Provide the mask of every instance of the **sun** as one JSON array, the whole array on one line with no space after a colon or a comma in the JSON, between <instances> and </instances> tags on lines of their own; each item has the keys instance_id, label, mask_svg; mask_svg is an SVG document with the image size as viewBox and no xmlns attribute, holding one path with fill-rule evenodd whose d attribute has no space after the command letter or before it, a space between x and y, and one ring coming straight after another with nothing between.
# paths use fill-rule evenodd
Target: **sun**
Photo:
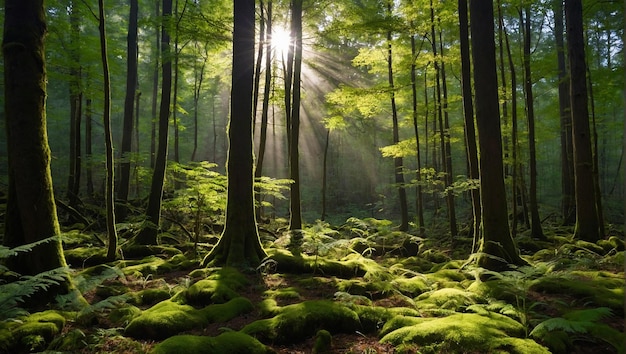
<instances>
[{"instance_id":1,"label":"sun","mask_svg":"<svg viewBox=\"0 0 626 354\"><path fill-rule=\"evenodd\" d=\"M285 58L288 52L291 39L290 31L282 27L278 27L273 29L272 34L271 43L272 48L276 51L276 55L280 58Z\"/></svg>"}]
</instances>

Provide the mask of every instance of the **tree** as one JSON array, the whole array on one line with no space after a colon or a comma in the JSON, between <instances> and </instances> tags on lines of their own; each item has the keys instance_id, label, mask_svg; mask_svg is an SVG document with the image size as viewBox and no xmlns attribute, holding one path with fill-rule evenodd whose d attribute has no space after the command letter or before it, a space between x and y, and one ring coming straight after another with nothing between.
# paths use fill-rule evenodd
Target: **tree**
<instances>
[{"instance_id":1,"label":"tree","mask_svg":"<svg viewBox=\"0 0 626 354\"><path fill-rule=\"evenodd\" d=\"M69 56L70 70L69 88L70 110L70 139L69 160L68 188L67 193L70 206L76 208L79 202L78 195L79 195L81 170L81 132L82 98L81 75L80 48L80 16L76 2L72 1L69 6L70 8L70 33Z\"/></svg>"},{"instance_id":2,"label":"tree","mask_svg":"<svg viewBox=\"0 0 626 354\"><path fill-rule=\"evenodd\" d=\"M479 173L478 150L476 144L476 136L474 120L474 111L472 98L471 75L470 57L469 40L469 24L467 6L467 0L458 0L460 34L461 78L465 132L466 146L469 169L469 177L472 179L479 179ZM479 189L472 189L471 194L472 200L473 226L472 230L474 242L472 251L476 251L476 247L478 244L480 233L481 210L480 193Z\"/></svg>"},{"instance_id":3,"label":"tree","mask_svg":"<svg viewBox=\"0 0 626 354\"><path fill-rule=\"evenodd\" d=\"M229 125L229 144L227 168L227 177L228 181L227 196L226 218L224 230L218 243L202 261L202 265L217 264L223 265L256 267L266 255L261 245L255 216L254 199L254 171L252 129L253 114L252 110L253 98L254 53L255 31L255 0L234 0L233 58L232 69L231 114Z\"/></svg>"},{"instance_id":4,"label":"tree","mask_svg":"<svg viewBox=\"0 0 626 354\"><path fill-rule=\"evenodd\" d=\"M5 5L5 14L3 39L4 71L4 98L6 119L9 177L9 187L5 219L4 245L12 248L60 235L60 229L57 217L50 167L50 151L48 143L45 105L46 101L46 72L44 42L44 37L47 31L43 1L6 0ZM32 275L66 266L60 238L56 238L48 242L34 247L31 252L13 257L9 260L9 268L21 274ZM58 288L49 290L45 299L54 298L54 292L65 293L72 289L69 273L65 273L65 279Z\"/></svg>"},{"instance_id":5,"label":"tree","mask_svg":"<svg viewBox=\"0 0 626 354\"><path fill-rule=\"evenodd\" d=\"M593 176L593 162L589 121L588 101L586 79L585 44L583 36L583 21L581 0L568 0L565 4L565 10L568 56L570 72L570 97L572 126L576 208L576 221L574 235L577 238L592 242L599 240L604 235L600 235L598 214L595 201L595 192Z\"/></svg>"},{"instance_id":6,"label":"tree","mask_svg":"<svg viewBox=\"0 0 626 354\"><path fill-rule=\"evenodd\" d=\"M137 87L138 83L137 78L138 54L137 32L138 16L138 0L130 0L130 8L127 41L127 60L126 94L124 104L124 111L122 137L120 171L120 180L117 198L123 203L117 208L117 216L120 221L125 221L128 209L125 204L128 199L130 180L131 160L130 156L132 145L133 121L133 116L135 97L137 93Z\"/></svg>"},{"instance_id":7,"label":"tree","mask_svg":"<svg viewBox=\"0 0 626 354\"><path fill-rule=\"evenodd\" d=\"M526 4L522 15L520 12L520 19L523 25L524 42L523 47L524 75L524 89L526 101L526 110L528 125L529 156L530 184L529 197L531 217L531 236L540 239L546 239L541 226L541 221L539 215L537 200L537 164L536 153L535 130L535 121L533 91L531 73L530 57L531 51L531 15L530 17L531 8L530 4Z\"/></svg>"},{"instance_id":8,"label":"tree","mask_svg":"<svg viewBox=\"0 0 626 354\"><path fill-rule=\"evenodd\" d=\"M146 224L134 241L140 244L152 245L157 243L157 238L165 176L167 162L168 144L168 134L171 96L172 82L172 64L170 54L170 37L167 28L164 24L161 31L162 82L161 98L158 125L158 147L155 160L150 192L146 214ZM163 0L163 21L168 21L172 13L172 0Z\"/></svg>"},{"instance_id":9,"label":"tree","mask_svg":"<svg viewBox=\"0 0 626 354\"><path fill-rule=\"evenodd\" d=\"M507 204L503 172L502 143L498 95L498 86L495 55L493 1L477 0L470 0L470 24L472 51L472 57L474 64L475 104L480 156L480 182L482 213L482 238L479 249L478 264L485 268L495 270L505 269L508 264L522 265L526 262L520 257L519 252L509 230Z\"/></svg>"}]
</instances>

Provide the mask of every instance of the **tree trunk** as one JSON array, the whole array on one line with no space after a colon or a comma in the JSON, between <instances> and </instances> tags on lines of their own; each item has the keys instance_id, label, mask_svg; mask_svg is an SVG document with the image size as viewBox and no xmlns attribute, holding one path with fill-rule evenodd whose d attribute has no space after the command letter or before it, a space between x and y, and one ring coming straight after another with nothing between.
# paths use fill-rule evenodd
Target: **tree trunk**
<instances>
[{"instance_id":1,"label":"tree trunk","mask_svg":"<svg viewBox=\"0 0 626 354\"><path fill-rule=\"evenodd\" d=\"M466 143L468 164L469 164L469 179L479 179L478 152L476 142L476 135L474 121L474 111L472 98L470 54L469 43L469 25L467 4L467 0L458 0L459 15L461 67L462 72L461 79ZM474 241L472 252L476 252L480 236L480 228L481 214L480 193L480 189L472 189L471 193L472 201L473 223L472 233Z\"/></svg>"},{"instance_id":2,"label":"tree trunk","mask_svg":"<svg viewBox=\"0 0 626 354\"><path fill-rule=\"evenodd\" d=\"M255 216L253 189L254 173L252 126L253 115L252 104L254 65L254 42L255 4L254 0L234 0L234 17L232 83L231 116L228 132L230 141L227 168L228 185L226 219L224 231L218 243L203 260L202 265L225 265L245 267L256 267L266 255L261 246Z\"/></svg>"},{"instance_id":3,"label":"tree trunk","mask_svg":"<svg viewBox=\"0 0 626 354\"><path fill-rule=\"evenodd\" d=\"M412 106L412 118L415 138L416 140L416 160L417 164L416 175L416 181L418 182L416 192L416 208L419 231L419 235L423 235L425 230L424 214L423 209L423 194L421 182L421 158L420 143L418 125L417 94L416 70L416 66L415 62L418 56L415 40L415 35L411 34L411 50L412 54L411 69Z\"/></svg>"},{"instance_id":4,"label":"tree trunk","mask_svg":"<svg viewBox=\"0 0 626 354\"><path fill-rule=\"evenodd\" d=\"M322 176L322 187L321 192L322 196L322 208L320 220L323 221L325 220L327 213L326 205L327 195L327 168L328 154L330 139L330 134L331 130L328 128L326 133L326 137L324 147L323 159Z\"/></svg>"},{"instance_id":5,"label":"tree trunk","mask_svg":"<svg viewBox=\"0 0 626 354\"><path fill-rule=\"evenodd\" d=\"M566 64L564 38L563 9L563 0L554 0L554 27L557 55L559 104L560 124L561 158L561 213L563 220L563 225L575 225L575 198L573 162L573 153L570 104L569 91L569 76Z\"/></svg>"},{"instance_id":6,"label":"tree trunk","mask_svg":"<svg viewBox=\"0 0 626 354\"><path fill-rule=\"evenodd\" d=\"M50 152L47 135L45 103L46 99L46 76L44 38L47 31L43 1L6 0L4 4L4 28L3 39L4 71L4 104L7 135L9 187L5 218L4 245L11 248L60 235L60 229L57 217L50 167ZM11 270L23 275L32 275L66 266L60 237L35 247L29 253L22 253L8 259L7 265ZM67 293L72 287L68 272L58 287L43 290L42 300L49 301L58 293Z\"/></svg>"},{"instance_id":7,"label":"tree trunk","mask_svg":"<svg viewBox=\"0 0 626 354\"><path fill-rule=\"evenodd\" d=\"M574 237L592 242L599 240L602 236L599 231L599 223L595 200L595 192L593 174L593 162L589 122L588 101L586 81L586 70L583 29L582 4L581 0L568 0L565 4L568 54L570 73L570 96L572 120L573 150L575 178L576 212L576 221Z\"/></svg>"},{"instance_id":8,"label":"tree trunk","mask_svg":"<svg viewBox=\"0 0 626 354\"><path fill-rule=\"evenodd\" d=\"M535 130L534 103L530 62L530 53L531 41L530 32L531 28L530 23L531 19L530 12L530 3L524 8L524 15L520 14L520 18L523 24L524 41L523 50L525 92L526 104L526 110L528 126L529 160L530 178L529 201L531 220L531 237L544 240L547 238L543 233L538 209L537 196L537 170L536 153Z\"/></svg>"},{"instance_id":9,"label":"tree trunk","mask_svg":"<svg viewBox=\"0 0 626 354\"><path fill-rule=\"evenodd\" d=\"M271 48L272 42L272 1L270 0L267 5L267 15L265 37L261 42L265 44L266 48L265 49L265 75L263 97L261 117L259 143L259 149L255 173L255 178L259 178L262 177L263 167L265 160L265 156L267 137L267 131L269 107L270 93L272 78L272 52ZM258 203L258 208L257 213L258 217L262 217L261 198L262 198L261 194L257 191L256 196ZM256 105L253 105L253 111L256 116ZM263 0L260 5L263 9ZM262 54L261 49L258 55ZM255 85L259 85L258 84L255 80ZM261 65L258 61L257 65ZM256 87L255 91L259 89Z\"/></svg>"},{"instance_id":10,"label":"tree trunk","mask_svg":"<svg viewBox=\"0 0 626 354\"><path fill-rule=\"evenodd\" d=\"M86 171L87 177L86 175L87 192L90 198L94 196L93 171L92 166L93 164L92 155L92 100L88 95L85 100L85 152L87 164ZM87 84L87 88L89 87Z\"/></svg>"},{"instance_id":11,"label":"tree trunk","mask_svg":"<svg viewBox=\"0 0 626 354\"><path fill-rule=\"evenodd\" d=\"M160 34L162 30L159 26L156 31L155 51L154 55L155 61L153 76L152 101L151 118L151 132L150 155L150 167L155 168L156 149L157 121L158 121L157 112L157 100L159 89L159 75L161 48L161 38ZM162 0L155 0L155 10L157 19L160 15L160 4Z\"/></svg>"},{"instance_id":12,"label":"tree trunk","mask_svg":"<svg viewBox=\"0 0 626 354\"><path fill-rule=\"evenodd\" d=\"M290 147L289 155L290 161L290 178L294 181L290 186L290 222L289 229L293 231L302 229L301 197L300 191L299 152L300 108L301 90L302 45L302 0L294 0L292 12L292 32L295 36L294 41L293 83L291 112Z\"/></svg>"},{"instance_id":13,"label":"tree trunk","mask_svg":"<svg viewBox=\"0 0 626 354\"><path fill-rule=\"evenodd\" d=\"M120 178L117 197L121 203L117 210L117 219L122 222L126 219L128 211L127 203L128 199L130 184L131 159L130 155L132 147L132 141L134 117L134 105L137 88L137 73L138 51L137 34L138 12L138 0L130 0L130 8L127 41L127 65L126 92L124 104L124 112L121 151L120 174Z\"/></svg>"},{"instance_id":14,"label":"tree trunk","mask_svg":"<svg viewBox=\"0 0 626 354\"><path fill-rule=\"evenodd\" d=\"M591 73L588 66L586 68L589 91L589 95L591 114L591 121L593 152L593 175L594 179L595 201L598 217L599 231L600 235L605 235L604 216L602 204L602 196L600 184L600 173L598 140L598 136L596 126L595 104L593 90L593 83L591 77Z\"/></svg>"},{"instance_id":15,"label":"tree trunk","mask_svg":"<svg viewBox=\"0 0 626 354\"><path fill-rule=\"evenodd\" d=\"M78 207L79 199L81 164L81 129L82 99L80 49L80 17L75 2L70 3L70 43L69 47L70 65L69 91L70 97L70 133L69 164L68 187L67 194L70 206L74 208Z\"/></svg>"},{"instance_id":16,"label":"tree trunk","mask_svg":"<svg viewBox=\"0 0 626 354\"><path fill-rule=\"evenodd\" d=\"M208 43L204 45L205 54L201 65L199 69L195 63L194 66L194 92L193 96L194 112L194 131L193 148L192 153L190 159L192 161L196 161L197 155L198 144L199 122L198 118L199 108L199 103L202 91L202 86L204 79L204 74L206 66L208 59ZM196 50L198 46L196 42Z\"/></svg>"},{"instance_id":17,"label":"tree trunk","mask_svg":"<svg viewBox=\"0 0 626 354\"><path fill-rule=\"evenodd\" d=\"M264 7L263 0L260 0L259 3L260 12L259 21L259 29L258 50L254 76L253 97L253 134L255 130L256 119L259 95L259 90L261 71L261 65L263 57L263 53L268 40L269 40L266 35L266 25L264 11ZM271 29L267 29L267 34L271 33ZM269 66L268 62L265 67Z\"/></svg>"},{"instance_id":18,"label":"tree trunk","mask_svg":"<svg viewBox=\"0 0 626 354\"><path fill-rule=\"evenodd\" d=\"M108 239L107 260L111 261L115 260L117 252L117 235L115 221L115 210L114 206L115 200L114 195L114 169L113 148L111 128L111 88L109 68L107 52L104 4L104 0L98 0L99 10L99 28L100 38L101 56L103 68L103 76L104 80L103 84L104 98L103 124L104 128L105 148L106 161L105 166L106 172L105 191L106 213L106 222Z\"/></svg>"},{"instance_id":19,"label":"tree trunk","mask_svg":"<svg viewBox=\"0 0 626 354\"><path fill-rule=\"evenodd\" d=\"M525 264L510 233L508 222L507 204L503 172L502 141L500 127L499 105L495 55L493 1L477 0L470 0L470 9L472 56L474 64L474 78L476 97L475 103L480 153L480 184L481 192L483 237L480 247L480 254L478 258L478 265L491 270L500 270L508 268L508 264L521 265Z\"/></svg>"},{"instance_id":20,"label":"tree trunk","mask_svg":"<svg viewBox=\"0 0 626 354\"><path fill-rule=\"evenodd\" d=\"M158 147L152 179L149 199L146 211L146 223L135 239L136 243L147 245L152 245L157 244L157 237L160 220L160 214L166 169L168 148L168 133L171 97L172 81L172 64L170 54L170 37L166 26L162 26L161 32L162 80L162 84L158 131ZM172 15L172 0L163 0L163 16L165 22Z\"/></svg>"},{"instance_id":21,"label":"tree trunk","mask_svg":"<svg viewBox=\"0 0 626 354\"><path fill-rule=\"evenodd\" d=\"M387 33L387 57L388 79L391 104L392 116L393 144L398 144L400 140L399 137L399 127L398 118L395 95L395 89L393 72L392 49L392 33L390 29ZM394 157L394 168L395 184L397 185L398 191L401 221L399 228L400 231L408 231L409 224L408 217L408 210L406 190L404 186L405 182L404 180L403 161L402 157ZM391 16L392 10L392 3L388 1L388 16Z\"/></svg>"}]
</instances>

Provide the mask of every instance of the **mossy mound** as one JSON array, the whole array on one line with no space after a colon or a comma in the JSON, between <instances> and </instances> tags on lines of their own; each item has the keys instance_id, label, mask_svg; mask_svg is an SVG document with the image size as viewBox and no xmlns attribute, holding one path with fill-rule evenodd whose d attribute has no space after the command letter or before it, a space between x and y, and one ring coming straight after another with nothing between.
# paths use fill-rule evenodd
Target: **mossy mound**
<instances>
[{"instance_id":1,"label":"mossy mound","mask_svg":"<svg viewBox=\"0 0 626 354\"><path fill-rule=\"evenodd\" d=\"M393 280L392 284L404 295L414 297L431 290L430 283L428 279L423 275L417 275L410 278L399 277Z\"/></svg>"},{"instance_id":2,"label":"mossy mound","mask_svg":"<svg viewBox=\"0 0 626 354\"><path fill-rule=\"evenodd\" d=\"M106 249L102 247L79 247L71 249L64 251L65 258L67 263L73 267L79 268L87 266L92 266L102 264L107 262L106 253Z\"/></svg>"},{"instance_id":3,"label":"mossy mound","mask_svg":"<svg viewBox=\"0 0 626 354\"><path fill-rule=\"evenodd\" d=\"M258 354L273 353L270 349L254 338L248 335L238 332L226 332L216 337L186 335L180 335L171 337L156 345L151 352L153 354L176 354L180 353L209 354Z\"/></svg>"},{"instance_id":4,"label":"mossy mound","mask_svg":"<svg viewBox=\"0 0 626 354\"><path fill-rule=\"evenodd\" d=\"M224 303L239 296L236 290L240 289L249 283L246 277L234 268L224 267L214 273L209 275L207 279L200 280L192 285L185 291L184 295L188 303L196 305L206 305L214 303Z\"/></svg>"},{"instance_id":5,"label":"mossy mound","mask_svg":"<svg viewBox=\"0 0 626 354\"><path fill-rule=\"evenodd\" d=\"M362 329L361 332L368 333L380 330L386 322L398 316L412 316L416 317L419 316L419 312L407 307L394 307L390 308L378 306L352 305L351 309L356 312L360 320Z\"/></svg>"},{"instance_id":6,"label":"mossy mound","mask_svg":"<svg viewBox=\"0 0 626 354\"><path fill-rule=\"evenodd\" d=\"M130 243L125 245L122 249L125 258L130 259L134 259L143 258L152 255L164 255L168 257L172 257L179 254L182 254L182 252L176 248L168 246L154 245L144 245L130 244Z\"/></svg>"},{"instance_id":7,"label":"mossy mound","mask_svg":"<svg viewBox=\"0 0 626 354\"><path fill-rule=\"evenodd\" d=\"M131 260L129 261L119 261L119 267L122 268L125 275L138 275L146 277L151 274L153 275L162 274L175 271L192 269L198 265L198 262L194 260L190 260L184 255L179 253L168 259L163 259L156 256L149 256L143 259L136 261Z\"/></svg>"},{"instance_id":8,"label":"mossy mound","mask_svg":"<svg viewBox=\"0 0 626 354\"><path fill-rule=\"evenodd\" d=\"M456 311L461 310L471 305L485 301L480 296L475 293L469 291L452 288L444 288L442 289L432 291L422 294L415 299L417 308L421 310L447 310Z\"/></svg>"},{"instance_id":9,"label":"mossy mound","mask_svg":"<svg viewBox=\"0 0 626 354\"><path fill-rule=\"evenodd\" d=\"M7 352L22 352L43 351L53 338L60 333L65 325L66 321L65 317L53 310L35 313L19 319L22 322L16 322L16 325L7 325L0 329L0 339L7 340L5 343L0 342L0 349L6 349Z\"/></svg>"},{"instance_id":10,"label":"mossy mound","mask_svg":"<svg viewBox=\"0 0 626 354\"><path fill-rule=\"evenodd\" d=\"M416 346L423 352L467 352L512 353L550 353L546 348L529 339L521 339L525 334L525 329L521 324L503 315L490 312L486 315L482 315L470 313L456 313L452 315L440 318L420 318L403 316L395 318L386 325L381 333L385 335L381 338L380 343L390 343L396 346Z\"/></svg>"},{"instance_id":11,"label":"mossy mound","mask_svg":"<svg viewBox=\"0 0 626 354\"><path fill-rule=\"evenodd\" d=\"M109 313L108 318L114 325L121 326L125 326L129 324L133 319L141 315L142 311L138 308L134 306L130 305L131 306L127 306L121 307L114 309Z\"/></svg>"},{"instance_id":12,"label":"mossy mound","mask_svg":"<svg viewBox=\"0 0 626 354\"><path fill-rule=\"evenodd\" d=\"M293 273L317 273L329 276L345 277L362 276L367 272L362 262L353 259L340 261L328 259L320 256L316 256L300 255L296 256L285 250L269 249L270 258L276 262L278 272Z\"/></svg>"},{"instance_id":13,"label":"mossy mound","mask_svg":"<svg viewBox=\"0 0 626 354\"><path fill-rule=\"evenodd\" d=\"M78 329L73 329L61 336L56 336L47 349L47 350L51 351L62 352L77 352L86 347L87 345L87 337L84 332Z\"/></svg>"},{"instance_id":14,"label":"mossy mound","mask_svg":"<svg viewBox=\"0 0 626 354\"><path fill-rule=\"evenodd\" d=\"M624 284L623 274L615 276L605 276L609 273L597 272L579 272L568 275L558 276L548 276L537 279L530 285L530 290L540 292L552 294L567 294L573 297L582 304L592 303L598 306L608 307L614 310L618 313L622 313L624 308Z\"/></svg>"},{"instance_id":15,"label":"mossy mound","mask_svg":"<svg viewBox=\"0 0 626 354\"><path fill-rule=\"evenodd\" d=\"M137 305L153 305L159 302L169 299L171 296L169 289L150 288L131 293L131 299L127 302Z\"/></svg>"},{"instance_id":16,"label":"mossy mound","mask_svg":"<svg viewBox=\"0 0 626 354\"><path fill-rule=\"evenodd\" d=\"M242 314L251 312L254 307L250 301L243 297L237 297L224 304L216 304L207 306L201 309L196 309L189 305L178 304L170 300L162 301L132 320L125 329L125 334L134 338L147 339L164 339L188 330L196 329L200 329L211 323L220 322L225 322Z\"/></svg>"},{"instance_id":17,"label":"mossy mound","mask_svg":"<svg viewBox=\"0 0 626 354\"><path fill-rule=\"evenodd\" d=\"M320 329L324 329L332 333L350 333L362 329L357 313L346 306L335 302L324 300L314 300L286 306L279 309L279 313L271 318L256 321L244 327L241 332L254 336L264 342L283 343L293 343L311 337Z\"/></svg>"}]
</instances>

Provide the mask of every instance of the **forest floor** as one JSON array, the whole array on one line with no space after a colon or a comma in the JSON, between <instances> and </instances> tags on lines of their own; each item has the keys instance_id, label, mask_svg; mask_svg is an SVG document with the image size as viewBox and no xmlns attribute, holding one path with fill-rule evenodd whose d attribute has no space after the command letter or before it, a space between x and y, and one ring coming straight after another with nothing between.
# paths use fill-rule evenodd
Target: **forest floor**
<instances>
[{"instance_id":1,"label":"forest floor","mask_svg":"<svg viewBox=\"0 0 626 354\"><path fill-rule=\"evenodd\" d=\"M197 245L172 233L163 237L159 247L127 249L124 260L102 264L104 251L90 235L70 230L65 236L66 257L74 272L76 284L90 305L77 311L62 309L63 298L45 306L50 309L32 321L35 314L0 325L0 352L135 353L261 353L624 353L624 245L622 236L612 229L613 236L597 243L572 240L568 229L554 228L546 241L531 240L524 236L518 239L524 258L532 265L498 273L479 268L469 261L472 240L460 238L452 241L418 237L396 231L375 219L356 220L335 228L319 222L305 231L298 257L289 252L289 234L274 230L261 233L269 258L259 268L243 270L228 268L201 268L199 262L210 247L205 241ZM57 324L44 331L24 329L27 323ZM54 320L59 313L64 320Z\"/></svg>"}]
</instances>

